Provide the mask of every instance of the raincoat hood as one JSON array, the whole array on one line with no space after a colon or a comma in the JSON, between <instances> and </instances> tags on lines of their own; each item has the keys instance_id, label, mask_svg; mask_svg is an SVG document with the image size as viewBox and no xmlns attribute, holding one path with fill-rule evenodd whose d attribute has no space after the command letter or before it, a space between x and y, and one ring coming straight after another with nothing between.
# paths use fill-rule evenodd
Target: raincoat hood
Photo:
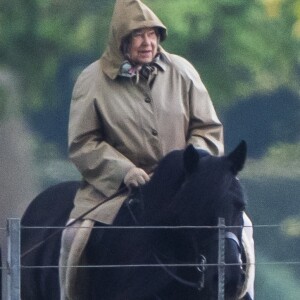
<instances>
[{"instance_id":1,"label":"raincoat hood","mask_svg":"<svg viewBox=\"0 0 300 300\"><path fill-rule=\"evenodd\" d=\"M123 39L127 36L134 30L147 27L158 27L160 32L160 41L163 41L166 37L167 33L167 29L151 9L139 0L116 0L115 6L110 26L109 38L107 47L100 61L102 69L106 75L113 79L117 77L121 65L124 60L124 58L120 48ZM159 45L159 51L163 50Z\"/></svg>"}]
</instances>

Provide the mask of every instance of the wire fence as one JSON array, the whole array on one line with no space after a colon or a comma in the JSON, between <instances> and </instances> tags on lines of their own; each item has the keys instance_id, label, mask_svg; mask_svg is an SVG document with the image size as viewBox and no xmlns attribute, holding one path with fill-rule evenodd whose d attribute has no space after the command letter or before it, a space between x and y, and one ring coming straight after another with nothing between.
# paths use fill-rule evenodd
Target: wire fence
<instances>
[{"instance_id":1,"label":"wire fence","mask_svg":"<svg viewBox=\"0 0 300 300\"><path fill-rule=\"evenodd\" d=\"M107 230L134 230L138 229L145 230L160 230L165 229L165 230L198 229L217 229L221 226L105 226L104 229ZM78 266L69 266L67 267L86 268L93 268L97 267L110 268L147 267L161 267L157 264L149 264L145 265L141 264L120 265L116 264L116 265ZM300 260L298 261L274 261L262 262L256 261L254 266L273 265L300 265ZM62 230L66 228L65 226L21 226L21 230L24 229L34 230L45 229L60 229ZM244 228L251 227L255 230L255 228L281 228L284 226L281 224L261 224L263 225L243 226ZM165 264L166 266L175 267L196 267L200 265L195 263L196 264ZM26 269L35 268L58 268L58 266L47 266L45 265L41 266L35 265L37 266L22 266L20 267ZM241 226L225 226L226 230L227 229L241 228ZM300 224L291 224L287 227L298 227L300 231ZM7 232L7 228L3 227L0 227L0 231ZM210 264L206 263L205 266L217 266L220 264ZM2 270L6 270L9 268L6 266L1 266L0 269ZM87 228L83 226L78 227L74 226L74 228ZM235 264L225 264L228 265L237 265ZM103 229L103 227L100 228Z\"/></svg>"},{"instance_id":2,"label":"wire fence","mask_svg":"<svg viewBox=\"0 0 300 300\"><path fill-rule=\"evenodd\" d=\"M7 281L7 300L11 300L20 299L20 273L22 269L57 269L59 266L50 265L46 266L46 265L41 266L37 265L33 266L23 266L21 263L21 251L20 246L21 230L25 229L29 230L52 229L60 232L67 227L51 226L44 227L40 226L20 226L20 219L8 219L8 227L0 227L0 232L7 233L7 262L4 266L2 261L0 268L3 275L6 271ZM224 229L240 228L240 226L224 226L217 225L219 226L104 226L105 230L183 230L190 229L194 230L205 229ZM156 268L161 267L161 264L158 263L154 264L126 264L79 266L68 266L68 268L143 268L147 267ZM300 260L294 260L278 261L257 261L254 263L255 267L262 266L300 266ZM254 229L277 229L283 228L283 224L262 224L250 226ZM171 263L163 265L166 267L202 267L204 264L190 263ZM224 263L219 261L218 263L213 264L205 263L204 267L224 267ZM300 229L299 223L294 224L289 224L288 227L296 227ZM236 264L230 264L226 263L225 265L231 266ZM284 225L285 228L288 225Z\"/></svg>"},{"instance_id":3,"label":"wire fence","mask_svg":"<svg viewBox=\"0 0 300 300\"><path fill-rule=\"evenodd\" d=\"M100 229L111 230L134 230L138 229L145 230L160 230L164 229L168 230L195 229L217 229L221 226L105 226ZM267 224L247 226L242 226L243 228L250 227L254 229L258 228L267 228L265 229L273 228L296 227L300 229L300 223L290 224L288 226L280 224ZM27 229L31 230L48 229L57 229L62 231L67 226L20 226L20 230ZM256 262L255 265L260 265L289 264L300 265L300 261L271 261L269 262ZM241 228L241 226L224 226L227 229ZM0 232L4 232L7 233L8 227L0 227ZM75 228L86 228L88 227L81 226L77 227L73 226ZM198 266L193 264L183 265L184 266ZM36 267L52 267L54 266L33 266ZM0 266L0 269L7 269L7 267ZM212 264L210 265L214 266L217 264ZM29 267L24 266L25 269ZM138 265L132 265L135 267ZM175 264L174 266L179 266ZM94 228L97 229L97 227Z\"/></svg>"}]
</instances>

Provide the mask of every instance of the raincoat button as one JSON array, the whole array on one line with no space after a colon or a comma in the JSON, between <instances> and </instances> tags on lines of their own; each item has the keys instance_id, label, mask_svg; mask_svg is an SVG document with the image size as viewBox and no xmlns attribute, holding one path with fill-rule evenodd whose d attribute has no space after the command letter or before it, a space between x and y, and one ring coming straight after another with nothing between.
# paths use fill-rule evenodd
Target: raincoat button
<instances>
[{"instance_id":1,"label":"raincoat button","mask_svg":"<svg viewBox=\"0 0 300 300\"><path fill-rule=\"evenodd\" d=\"M153 136L157 136L158 134L157 130L153 129L152 130L152 134Z\"/></svg>"},{"instance_id":2,"label":"raincoat button","mask_svg":"<svg viewBox=\"0 0 300 300\"><path fill-rule=\"evenodd\" d=\"M145 101L146 103L150 103L151 102L151 98L147 97L146 96Z\"/></svg>"}]
</instances>

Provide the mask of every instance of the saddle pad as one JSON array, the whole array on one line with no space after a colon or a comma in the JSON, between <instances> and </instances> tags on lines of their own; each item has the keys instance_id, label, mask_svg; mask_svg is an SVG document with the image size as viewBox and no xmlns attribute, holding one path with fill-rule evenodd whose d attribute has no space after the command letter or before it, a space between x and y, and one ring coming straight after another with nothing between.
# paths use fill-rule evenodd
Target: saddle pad
<instances>
[{"instance_id":1,"label":"saddle pad","mask_svg":"<svg viewBox=\"0 0 300 300\"><path fill-rule=\"evenodd\" d=\"M79 266L84 265L84 257L83 253L90 236L92 230L94 225L94 220L85 219L80 226L73 241L68 260L68 266L66 272L66 294L68 299L77 300L86 300L87 285L85 283L85 269Z\"/></svg>"},{"instance_id":2,"label":"saddle pad","mask_svg":"<svg viewBox=\"0 0 300 300\"><path fill-rule=\"evenodd\" d=\"M253 298L254 283L255 271L255 257L253 241L252 236L252 228L248 228L246 226L243 230L242 235L242 243L245 251L246 261L245 280L239 299L241 299L245 296L247 292L250 293L252 298Z\"/></svg>"}]
</instances>

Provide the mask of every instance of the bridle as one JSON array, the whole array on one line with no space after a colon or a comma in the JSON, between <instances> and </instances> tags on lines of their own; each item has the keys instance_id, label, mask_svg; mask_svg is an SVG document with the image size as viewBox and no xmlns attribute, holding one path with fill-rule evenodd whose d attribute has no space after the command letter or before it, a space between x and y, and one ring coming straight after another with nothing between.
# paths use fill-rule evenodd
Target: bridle
<instances>
[{"instance_id":1,"label":"bridle","mask_svg":"<svg viewBox=\"0 0 300 300\"><path fill-rule=\"evenodd\" d=\"M194 265L196 271L199 275L199 279L195 282L190 281L183 278L174 273L171 269L169 269L168 265L163 263L161 259L160 260L157 254L153 249L153 255L158 264L162 267L165 272L175 280L180 283L187 286L197 289L199 292L202 291L205 286L205 273L207 269L208 263L207 265L207 260L205 255L197 252L196 248L194 246L196 261ZM242 252L242 248L239 240L235 233L226 230L225 235L225 240L230 240L234 241L237 245L240 254L240 256ZM218 235L216 235L209 238L200 249L204 250L208 247L211 242L218 239ZM180 266L180 264L177 265Z\"/></svg>"},{"instance_id":2,"label":"bridle","mask_svg":"<svg viewBox=\"0 0 300 300\"><path fill-rule=\"evenodd\" d=\"M201 245L201 251L199 251L195 241L193 241L193 247L196 259L194 267L200 278L195 282L185 279L179 276L171 270L171 266L165 263L160 259L157 251L153 245L150 245L150 249L152 249L152 254L158 265L171 277L178 282L186 286L197 289L200 293L204 289L205 285L205 274L208 265L207 260L205 255L200 253L203 251L214 241L219 239L218 234L214 234L204 241ZM138 219L135 214L131 207L131 203L142 202L143 207L143 199L142 194L139 188L139 197L129 197L125 203L126 206L133 221L137 226L140 225ZM226 231L224 238L226 240L231 240L235 242L238 248L239 254L242 255L242 247L240 242L236 234L231 231ZM182 264L178 263L173 265L179 266ZM193 267L193 263L189 266ZM183 267L186 264L182 263Z\"/></svg>"},{"instance_id":3,"label":"bridle","mask_svg":"<svg viewBox=\"0 0 300 300\"><path fill-rule=\"evenodd\" d=\"M200 275L200 279L196 282L193 282L185 279L179 276L175 273L170 270L168 264L163 263L158 254L157 251L153 245L149 245L153 256L159 266L161 266L164 271L171 277L178 282L184 285L194 288L198 289L200 292L204 287L204 275L206 268L206 257L203 255L199 255L196 262L195 267L197 271ZM124 203L126 207L128 210L130 216L135 224L138 226L140 225L137 217L132 209L131 205L136 203L138 202L143 204L143 199L142 194L140 189L137 190L139 190L138 195L139 193L139 197L136 197L135 198L136 194L132 195L135 196L133 197L129 197Z\"/></svg>"},{"instance_id":4,"label":"bridle","mask_svg":"<svg viewBox=\"0 0 300 300\"><path fill-rule=\"evenodd\" d=\"M186 286L188 286L196 289L200 291L204 288L205 284L206 261L207 263L205 255L199 254L195 266L197 273L199 273L199 280L195 282L190 281L183 278L179 276L175 273L170 270L168 265L162 262L155 251L152 250L152 253L155 259L159 266L161 266L164 271L171 277L178 282ZM177 265L180 266L180 263Z\"/></svg>"}]
</instances>

